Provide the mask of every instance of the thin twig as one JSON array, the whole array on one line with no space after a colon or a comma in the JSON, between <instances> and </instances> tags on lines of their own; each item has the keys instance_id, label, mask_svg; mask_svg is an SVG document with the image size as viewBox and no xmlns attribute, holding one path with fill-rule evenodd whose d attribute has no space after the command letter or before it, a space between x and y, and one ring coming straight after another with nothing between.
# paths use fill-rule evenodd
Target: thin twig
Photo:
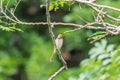
<instances>
[{"instance_id":1,"label":"thin twig","mask_svg":"<svg viewBox=\"0 0 120 80\"><path fill-rule=\"evenodd\" d=\"M6 5L5 8L5 13L7 9L10 2L10 0L8 0Z\"/></svg>"},{"instance_id":2,"label":"thin twig","mask_svg":"<svg viewBox=\"0 0 120 80\"><path fill-rule=\"evenodd\" d=\"M109 9L116 11L119 11L120 13L120 9L119 8L115 8L110 6L102 5L94 3L84 0L72 0L80 3L89 4L93 6L97 6L96 7ZM69 1L70 3L70 0L63 0L65 1Z\"/></svg>"},{"instance_id":3,"label":"thin twig","mask_svg":"<svg viewBox=\"0 0 120 80\"><path fill-rule=\"evenodd\" d=\"M14 14L18 6L21 1L22 0L19 0L16 5L13 11Z\"/></svg>"},{"instance_id":4,"label":"thin twig","mask_svg":"<svg viewBox=\"0 0 120 80\"><path fill-rule=\"evenodd\" d=\"M62 56L61 52L57 47L55 41L54 33L53 32L50 18L49 7L49 2L50 4L49 0L46 0L46 13L47 19L49 30L49 32L50 34L54 45L59 54L59 56L63 64L66 68L67 70L67 64Z\"/></svg>"},{"instance_id":5,"label":"thin twig","mask_svg":"<svg viewBox=\"0 0 120 80\"><path fill-rule=\"evenodd\" d=\"M62 56L61 52L57 47L55 41L54 33L53 32L50 18L49 8L50 4L49 6L50 2L49 0L46 0L46 13L47 19L49 30L49 32L51 36L53 43L58 52L61 62L62 60L63 66L63 67L59 69L61 70L59 70L48 79L49 80L51 80L56 76L65 68L67 69L67 64Z\"/></svg>"},{"instance_id":6,"label":"thin twig","mask_svg":"<svg viewBox=\"0 0 120 80\"><path fill-rule=\"evenodd\" d=\"M82 16L77 15L78 18L79 16L79 19L85 23L90 23L81 17Z\"/></svg>"},{"instance_id":7,"label":"thin twig","mask_svg":"<svg viewBox=\"0 0 120 80\"><path fill-rule=\"evenodd\" d=\"M62 67L57 71L50 77L49 78L48 80L52 80L53 79L61 72L65 69L65 66Z\"/></svg>"},{"instance_id":8,"label":"thin twig","mask_svg":"<svg viewBox=\"0 0 120 80\"><path fill-rule=\"evenodd\" d=\"M105 33L107 34L102 35L98 38L90 42L92 44L96 42L109 35L109 33Z\"/></svg>"},{"instance_id":9,"label":"thin twig","mask_svg":"<svg viewBox=\"0 0 120 80\"><path fill-rule=\"evenodd\" d=\"M101 30L99 29L104 30L106 29L102 27L97 27L91 26L97 23L95 22L91 22L93 23L88 23L85 25L81 26L81 27L70 30L64 32L64 34L67 33L69 33L77 31L84 28L85 29L90 29Z\"/></svg>"},{"instance_id":10,"label":"thin twig","mask_svg":"<svg viewBox=\"0 0 120 80\"><path fill-rule=\"evenodd\" d=\"M82 3L87 5L91 5L93 7L100 8L104 8L109 9L120 12L120 9L119 8L115 8L110 6L102 5L93 3L89 1L81 0L73 0L76 2ZM120 22L120 19L116 18L113 17L105 13L101 12L102 13L107 15L105 16L115 21ZM72 0L63 0L66 1L70 2ZM98 10L97 12L99 12Z\"/></svg>"},{"instance_id":11,"label":"thin twig","mask_svg":"<svg viewBox=\"0 0 120 80\"><path fill-rule=\"evenodd\" d=\"M120 22L120 19L113 17L107 14L107 12L104 12L91 5L88 5L97 12L102 14L109 18L110 19L114 21Z\"/></svg>"}]
</instances>

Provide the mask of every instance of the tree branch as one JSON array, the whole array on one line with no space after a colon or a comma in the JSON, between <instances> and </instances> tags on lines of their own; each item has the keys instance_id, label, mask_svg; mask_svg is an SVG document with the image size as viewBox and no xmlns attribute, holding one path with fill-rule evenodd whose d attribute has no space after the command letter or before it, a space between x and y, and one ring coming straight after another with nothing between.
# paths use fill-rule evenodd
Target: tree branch
<instances>
[{"instance_id":1,"label":"tree branch","mask_svg":"<svg viewBox=\"0 0 120 80\"><path fill-rule=\"evenodd\" d=\"M51 76L48 80L51 80L56 76L65 68L67 69L67 64L62 56L61 52L57 47L55 41L54 33L53 32L50 18L49 8L50 4L49 6L50 2L49 0L46 0L46 11L47 21L49 29L49 32L51 36L53 43L57 51L58 51L59 57L63 64L63 67L59 69L56 73Z\"/></svg>"},{"instance_id":2,"label":"tree branch","mask_svg":"<svg viewBox=\"0 0 120 80\"><path fill-rule=\"evenodd\" d=\"M61 72L65 69L65 66L62 67L51 76L48 80L52 80L54 78Z\"/></svg>"}]
</instances>

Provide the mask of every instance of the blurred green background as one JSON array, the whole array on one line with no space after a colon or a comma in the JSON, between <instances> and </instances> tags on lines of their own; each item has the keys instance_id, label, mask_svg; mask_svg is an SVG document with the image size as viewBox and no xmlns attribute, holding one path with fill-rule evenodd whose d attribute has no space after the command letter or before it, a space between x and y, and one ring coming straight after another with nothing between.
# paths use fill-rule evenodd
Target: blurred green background
<instances>
[{"instance_id":1,"label":"blurred green background","mask_svg":"<svg viewBox=\"0 0 120 80\"><path fill-rule=\"evenodd\" d=\"M16 27L21 29L25 32L14 31L16 32L9 31L11 32L3 31L1 28L0 32L1 36L0 37L0 80L46 80L56 71L62 66L62 64L59 60L57 53L53 62L51 64L49 61L51 55L53 50L53 46L51 38L48 31L49 31L47 26L40 26L20 25L16 24ZM88 39L96 30L91 30L83 29L81 30L76 32L70 33L66 33L64 36L64 44L62 50L62 54L68 65L69 69L60 73L55 79L56 80L120 80L120 48L119 43L120 45L120 37L118 36L109 36L99 42L95 43L95 45L91 44L90 45ZM92 14L96 14L93 10L82 4L75 3L71 2L72 3L65 4L64 7L60 7L58 10L54 11L54 10L50 11L51 15L51 20L54 22L65 22L81 24L85 24L86 23L79 18L81 17L88 22L92 22L93 18ZM17 8L15 14L20 20L30 22L41 22L46 21L46 15L45 6L41 8L40 9L40 4L45 4L45 0L22 0L18 7ZM97 3L102 4L103 4L115 7L120 8L120 0L98 0ZM65 32L63 31L74 29L72 26L58 26L53 29L56 37L59 34ZM120 13L118 12L113 12L112 10L108 10L108 13L112 15L112 16L119 17ZM9 7L12 8L17 0L10 0L10 4ZM119 23L114 22L110 20L106 19L106 21L119 25ZM3 0L4 6L5 6L8 0ZM0 25L2 25L6 26L1 22L0 21Z\"/></svg>"}]
</instances>

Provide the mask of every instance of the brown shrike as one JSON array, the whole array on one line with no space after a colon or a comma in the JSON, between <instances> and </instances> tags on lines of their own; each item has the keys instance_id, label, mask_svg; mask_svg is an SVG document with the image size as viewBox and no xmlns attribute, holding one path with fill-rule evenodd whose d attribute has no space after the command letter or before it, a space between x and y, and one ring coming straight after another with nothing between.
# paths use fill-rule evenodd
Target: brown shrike
<instances>
[{"instance_id":1,"label":"brown shrike","mask_svg":"<svg viewBox=\"0 0 120 80\"><path fill-rule=\"evenodd\" d=\"M63 42L63 34L59 34L55 40L55 42L57 49L56 49L54 45L54 50L52 56L51 54L50 62L52 62L54 56L57 51L58 48L60 50L62 48Z\"/></svg>"}]
</instances>

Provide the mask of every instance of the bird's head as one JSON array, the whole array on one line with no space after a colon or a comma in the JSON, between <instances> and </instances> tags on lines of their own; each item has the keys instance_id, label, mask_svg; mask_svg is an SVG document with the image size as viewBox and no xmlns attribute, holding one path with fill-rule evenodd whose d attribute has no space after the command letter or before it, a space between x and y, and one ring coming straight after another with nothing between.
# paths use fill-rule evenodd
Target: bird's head
<instances>
[{"instance_id":1,"label":"bird's head","mask_svg":"<svg viewBox=\"0 0 120 80\"><path fill-rule=\"evenodd\" d=\"M63 34L59 34L57 38L59 38L57 39L63 38Z\"/></svg>"}]
</instances>

